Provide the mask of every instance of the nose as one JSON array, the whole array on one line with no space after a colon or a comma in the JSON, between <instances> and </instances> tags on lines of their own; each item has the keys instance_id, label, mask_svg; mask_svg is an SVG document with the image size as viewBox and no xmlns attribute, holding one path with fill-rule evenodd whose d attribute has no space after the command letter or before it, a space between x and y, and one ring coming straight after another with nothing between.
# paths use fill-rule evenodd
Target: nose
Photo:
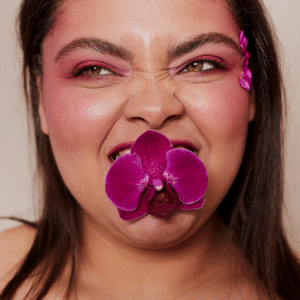
<instances>
[{"instance_id":1,"label":"nose","mask_svg":"<svg viewBox=\"0 0 300 300\"><path fill-rule=\"evenodd\" d=\"M175 96L175 92L170 89L164 88L157 85L144 83L142 87L135 87L135 91L131 95L124 108L124 114L127 119L132 121L146 123L152 129L159 129L163 127L166 122L173 120L177 120L183 115L184 111L184 106L180 100Z\"/></svg>"}]
</instances>

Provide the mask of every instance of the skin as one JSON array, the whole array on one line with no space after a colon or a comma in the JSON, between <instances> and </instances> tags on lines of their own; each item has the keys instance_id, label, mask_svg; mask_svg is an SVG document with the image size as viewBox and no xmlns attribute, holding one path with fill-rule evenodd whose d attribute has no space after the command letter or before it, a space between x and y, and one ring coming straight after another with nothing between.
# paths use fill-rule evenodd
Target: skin
<instances>
[{"instance_id":1,"label":"skin","mask_svg":"<svg viewBox=\"0 0 300 300\"><path fill-rule=\"evenodd\" d=\"M82 208L83 222L90 222L111 239L146 248L164 248L182 241L195 232L208 220L227 192L237 173L243 155L249 120L253 120L255 108L247 91L241 88L238 81L241 71L242 55L226 44L210 44L169 62L166 58L169 49L200 34L215 32L224 34L239 44L239 30L224 4L218 1L184 1L153 3L130 1L125 6L123 1L94 1L84 4L80 1L65 2L64 12L51 33L45 40L43 50L43 80L40 86L40 112L43 132L49 135L58 167L67 186ZM205 207L198 211L180 212L168 221L148 216L133 222L126 222L120 219L116 209L107 197L104 188L106 174L111 165L108 154L118 144L136 140L139 135L149 129L157 130L171 139L189 140L200 149L198 155L207 168L210 181L205 197ZM78 49L67 53L56 60L57 56L66 45L82 37L100 38L121 46L132 53L133 58L129 61L100 53L93 49ZM220 57L230 66L230 72L213 72L205 76L198 73L177 74L174 70L190 60L199 57ZM88 63L95 65L104 63L118 69L118 75L104 75L96 77L72 77L72 72Z\"/></svg>"},{"instance_id":2,"label":"skin","mask_svg":"<svg viewBox=\"0 0 300 300\"><path fill-rule=\"evenodd\" d=\"M199 0L130 0L126 1L116 0L74 0L64 2L63 12L43 44L43 78L39 78L40 105L39 109L43 133L49 135L58 167L66 184L81 208L82 240L80 271L83 275L79 285L79 291L86 299L104 296L108 299L197 299L210 299L211 295L231 299L241 299L243 293L254 295L254 288L248 276L247 264L238 256L239 250L233 243L226 243L226 228L214 213L228 191L236 176L243 156L248 126L255 116L255 102L251 94L241 87L238 80L241 74L242 54L238 51L240 31L223 1ZM209 185L205 195L205 205L200 210L179 212L167 220L146 216L134 221L127 222L120 219L116 209L107 197L104 188L106 174L112 163L108 155L113 148L120 143L131 142L148 129L156 130L171 139L191 141L199 150L198 155L205 165L209 176ZM68 44L79 38L98 38L119 45L131 53L129 60L102 53L92 48L84 48L61 52ZM169 50L199 35L217 33L229 37L238 47L222 43L209 43L170 60L167 56ZM226 70L213 69L213 64L205 64L206 72L183 72L185 63L202 58L225 62ZM73 73L79 68L87 64L108 67L101 72L86 69L85 75L74 77Z\"/></svg>"}]
</instances>

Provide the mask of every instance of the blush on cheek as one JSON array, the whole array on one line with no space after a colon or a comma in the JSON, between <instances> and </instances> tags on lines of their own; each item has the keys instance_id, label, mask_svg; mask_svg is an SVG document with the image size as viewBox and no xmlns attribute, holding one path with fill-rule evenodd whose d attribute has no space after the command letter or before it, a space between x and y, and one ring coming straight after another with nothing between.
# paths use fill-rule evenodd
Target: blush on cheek
<instances>
[{"instance_id":1,"label":"blush on cheek","mask_svg":"<svg viewBox=\"0 0 300 300\"><path fill-rule=\"evenodd\" d=\"M44 100L45 110L49 131L50 138L51 142L61 148L72 149L81 143L88 143L91 138L95 138L95 143L99 138L99 133L113 122L114 116L118 111L116 108L118 104L109 97L102 96L95 93L81 92L76 89L59 88L59 86L51 90L51 81L44 94L46 96Z\"/></svg>"},{"instance_id":2,"label":"blush on cheek","mask_svg":"<svg viewBox=\"0 0 300 300\"><path fill-rule=\"evenodd\" d=\"M239 132L244 131L248 125L250 101L249 98L249 94L239 86L238 79L234 80L226 80L204 84L200 87L193 88L181 93L181 96L187 104L187 112L195 122L199 130L204 129L212 135L217 135L221 138L227 139L234 136Z\"/></svg>"}]
</instances>

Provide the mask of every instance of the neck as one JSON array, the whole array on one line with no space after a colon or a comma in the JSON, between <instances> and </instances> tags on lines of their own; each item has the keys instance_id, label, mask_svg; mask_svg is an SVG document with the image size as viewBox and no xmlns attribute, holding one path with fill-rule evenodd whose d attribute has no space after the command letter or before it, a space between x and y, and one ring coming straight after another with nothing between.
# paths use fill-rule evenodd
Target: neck
<instances>
[{"instance_id":1,"label":"neck","mask_svg":"<svg viewBox=\"0 0 300 300\"><path fill-rule=\"evenodd\" d=\"M226 233L226 228L214 214L202 227L203 228L186 241L180 244L164 249L154 250L137 248L125 243L121 244L119 241L115 241L106 237L94 225L93 227L87 217L84 221L83 226L81 260L82 263L80 272L86 274L81 278L86 278L85 284L96 287L109 293L113 291L118 291L121 295L148 294L149 296L149 291L156 291L161 295L165 293L169 295L171 290L173 294L178 292L182 293L183 289L190 290L200 288L203 284L207 290L207 282L212 283L211 279L218 281L223 276L225 276L232 262L228 259L233 257L229 244L225 241Z\"/></svg>"}]
</instances>

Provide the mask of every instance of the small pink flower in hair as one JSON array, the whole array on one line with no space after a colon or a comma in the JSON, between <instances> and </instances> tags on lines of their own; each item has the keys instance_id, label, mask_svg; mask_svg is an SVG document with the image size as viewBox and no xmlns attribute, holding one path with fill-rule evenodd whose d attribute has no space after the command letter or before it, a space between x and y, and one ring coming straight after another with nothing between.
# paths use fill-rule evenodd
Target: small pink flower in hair
<instances>
[{"instance_id":1,"label":"small pink flower in hair","mask_svg":"<svg viewBox=\"0 0 300 300\"><path fill-rule=\"evenodd\" d=\"M190 150L179 148L175 149L170 141L163 135L155 131L148 130L140 136L132 146L130 154L125 154L119 157L113 164L109 170L106 179L105 188L108 197L117 208L120 216L124 220L133 220L148 214L161 218L168 218L177 210L192 210L201 208L204 203L203 195L207 187L208 181L207 171L199 158Z\"/></svg>"},{"instance_id":2,"label":"small pink flower in hair","mask_svg":"<svg viewBox=\"0 0 300 300\"><path fill-rule=\"evenodd\" d=\"M241 30L239 42L240 40L240 46L242 50L243 55L244 55L242 63L242 73L240 78L239 79L240 86L244 88L249 91L251 87L252 72L251 71L248 67L249 62L249 58L250 56L246 49L248 41L246 37L245 36L243 30L242 32Z\"/></svg>"},{"instance_id":3,"label":"small pink flower in hair","mask_svg":"<svg viewBox=\"0 0 300 300\"><path fill-rule=\"evenodd\" d=\"M247 38L245 36L243 30L242 32L241 30L239 39L241 50L242 48L242 53L246 53L246 49L248 42Z\"/></svg>"}]
</instances>

